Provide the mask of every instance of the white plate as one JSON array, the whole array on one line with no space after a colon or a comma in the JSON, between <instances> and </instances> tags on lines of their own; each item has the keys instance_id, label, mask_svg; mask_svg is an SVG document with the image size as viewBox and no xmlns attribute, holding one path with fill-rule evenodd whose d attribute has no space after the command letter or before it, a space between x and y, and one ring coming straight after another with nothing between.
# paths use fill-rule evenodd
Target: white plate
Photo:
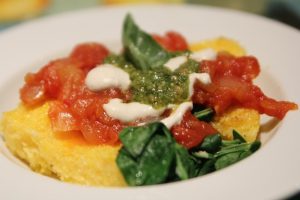
<instances>
[{"instance_id":1,"label":"white plate","mask_svg":"<svg viewBox=\"0 0 300 200\"><path fill-rule=\"evenodd\" d=\"M239 12L206 7L186 6L147 6L131 7L106 7L65 14L41 19L20 25L0 34L0 112L13 108L18 103L18 89L22 84L23 77L26 72L38 69L39 65L60 54L69 50L77 43L88 41L97 41L113 46L120 43L122 21L126 12L131 12L138 23L144 29L150 32L162 33L167 30L176 30L182 33L191 42L219 36L226 36L237 40L246 47L249 53L257 56L261 62L263 74L258 81L267 94L277 98L300 102L299 85L300 64L299 60L300 44L300 34L297 30L267 19ZM288 113L288 114L272 138L254 155L228 168L206 176L176 183L136 188L99 188L79 186L60 182L32 172L18 165L10 160L7 153L0 154L0 199L123 199L196 199L275 199L290 195L300 189L300 155L300 135L298 129L300 116L298 111ZM5 152L5 147L1 146L1 152Z\"/></svg>"}]
</instances>

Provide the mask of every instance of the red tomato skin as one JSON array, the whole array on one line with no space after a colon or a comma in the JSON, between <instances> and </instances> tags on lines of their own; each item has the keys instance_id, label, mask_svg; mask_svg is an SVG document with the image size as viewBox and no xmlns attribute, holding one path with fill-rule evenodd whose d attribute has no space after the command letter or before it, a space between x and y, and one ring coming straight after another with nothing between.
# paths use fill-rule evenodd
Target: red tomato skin
<instances>
[{"instance_id":1,"label":"red tomato skin","mask_svg":"<svg viewBox=\"0 0 300 200\"><path fill-rule=\"evenodd\" d=\"M122 129L124 127L120 126L112 126L112 127L105 125L98 121L88 120L86 119L82 121L80 129L83 135L83 136L89 143L94 144L105 144L114 145L119 143L118 134Z\"/></svg>"},{"instance_id":2,"label":"red tomato skin","mask_svg":"<svg viewBox=\"0 0 300 200\"><path fill-rule=\"evenodd\" d=\"M25 103L25 105L32 107L40 105L46 100L45 92L45 88L44 85L38 82L37 83L25 84L20 90L20 97L23 103Z\"/></svg>"},{"instance_id":3,"label":"red tomato skin","mask_svg":"<svg viewBox=\"0 0 300 200\"><path fill-rule=\"evenodd\" d=\"M98 43L93 43L95 42L91 43L86 43L80 44L74 48L70 55L70 58L75 60L81 62L81 68L85 70L86 71L88 71L97 65L102 63L105 57L107 57L109 53L109 50L104 46Z\"/></svg>"},{"instance_id":4,"label":"red tomato skin","mask_svg":"<svg viewBox=\"0 0 300 200\"><path fill-rule=\"evenodd\" d=\"M50 107L48 113L49 117L51 122L52 130L56 132L61 132L76 131L80 130L79 123L78 119L76 119L67 105L59 101L54 101L50 103Z\"/></svg>"},{"instance_id":5,"label":"red tomato skin","mask_svg":"<svg viewBox=\"0 0 300 200\"><path fill-rule=\"evenodd\" d=\"M213 79L217 79L219 77L228 76L232 76L240 78L240 79L245 81L250 82L255 78L257 77L260 72L260 68L259 63L256 58L252 56L248 56L236 57L227 53L223 52L222 52L220 53L219 53L216 60L214 61L208 60L204 60L201 64L200 70L203 72L209 73L210 75Z\"/></svg>"},{"instance_id":6,"label":"red tomato skin","mask_svg":"<svg viewBox=\"0 0 300 200\"><path fill-rule=\"evenodd\" d=\"M189 111L187 111L184 115L182 120L180 124L174 125L171 129L173 136L178 143L189 149L195 147L201 143L206 136L212 134L217 133L217 131L209 124L205 122L201 121L200 121Z\"/></svg>"},{"instance_id":7,"label":"red tomato skin","mask_svg":"<svg viewBox=\"0 0 300 200\"><path fill-rule=\"evenodd\" d=\"M186 40L182 35L178 33L173 31L168 31L164 36L156 35L158 34L153 34L152 36L157 43L158 43L164 48L169 51L183 51L188 50L188 45Z\"/></svg>"}]
</instances>

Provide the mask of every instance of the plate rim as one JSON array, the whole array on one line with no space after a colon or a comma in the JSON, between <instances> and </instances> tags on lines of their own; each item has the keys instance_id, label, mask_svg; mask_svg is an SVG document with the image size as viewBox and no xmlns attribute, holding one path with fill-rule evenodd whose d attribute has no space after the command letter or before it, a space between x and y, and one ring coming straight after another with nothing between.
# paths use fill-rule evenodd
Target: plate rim
<instances>
[{"instance_id":1,"label":"plate rim","mask_svg":"<svg viewBox=\"0 0 300 200\"><path fill-rule=\"evenodd\" d=\"M139 9L149 7L149 5L136 5L134 6L111 6L96 8L92 8L76 11L72 11L51 16L44 17L18 25L19 26L12 27L7 30L0 32L0 42L4 36L2 35L9 34L12 32L17 32L29 26L35 26L35 24L43 23L45 21L58 19L70 15L76 15L88 12L94 12L97 10L108 9L128 9L126 8L135 9ZM186 9L205 9L224 12L229 13L233 13L237 15L241 15L253 18L253 17L257 20L262 20L266 23L270 23L274 25L279 27L283 27L287 30L298 34L300 39L300 32L294 28L277 21L271 20L267 18L248 13L243 12L229 9L217 8L209 6L179 5L163 5L165 8L170 7L175 8L173 7L179 8L178 7ZM146 186L148 187L134 188L130 188L122 189L118 188L117 191L123 191L120 193L124 194L124 191L130 191L127 193L134 194L138 190L147 194L148 192L156 194L157 186ZM93 192L98 194L99 190L100 190L107 194L112 191L116 192L116 188L96 188L93 189L82 186L72 185L72 183L70 187L78 189L78 187L82 189L86 190L90 192L96 190L98 192ZM179 191L178 185L188 184L188 182L202 182L198 180L195 179L184 182L176 183L158 186L165 189L172 187L172 189L178 189ZM52 184L54 180L48 181L44 179L48 177L42 177L39 175L34 175L36 179L35 180L43 181L45 180L48 184ZM252 160L259 155L257 154L250 156L247 160L251 159ZM29 177L23 174L27 171L19 170L17 172L24 175L24 177ZM2 156L0 156L0 164L6 163L5 162ZM233 167L228 168L223 170L229 171ZM57 185L65 185L69 185L64 183L60 183ZM216 176L215 173L206 176ZM291 120L291 117L286 117L289 118L284 121ZM151 5L151 7L159 7L156 5ZM157 189L161 192L164 191L161 189ZM287 194L291 192L292 191L287 191ZM3 188L1 186L0 192ZM107 193L103 191L109 191ZM140 196L146 198L146 196ZM244 163L244 161L240 161L243 163ZM11 168L17 170L13 167ZM55 183L58 181L54 181Z\"/></svg>"}]
</instances>

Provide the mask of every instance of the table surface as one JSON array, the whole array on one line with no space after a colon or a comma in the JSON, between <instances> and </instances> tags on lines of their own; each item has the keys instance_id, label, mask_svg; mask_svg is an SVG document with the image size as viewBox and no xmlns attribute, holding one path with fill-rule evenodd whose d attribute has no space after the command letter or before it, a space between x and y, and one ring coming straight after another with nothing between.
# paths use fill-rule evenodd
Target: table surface
<instances>
[{"instance_id":1,"label":"table surface","mask_svg":"<svg viewBox=\"0 0 300 200\"><path fill-rule=\"evenodd\" d=\"M236 0L143 0L145 1L137 0L43 0L49 2L49 3L45 10L38 15L31 18L23 19L15 21L1 21L1 14L0 17L0 30L4 30L7 28L32 19L37 18L41 16L51 15L68 11L100 6L104 6L110 4L125 3L137 3L153 1L167 3L165 2L182 3L200 5L207 5L219 7L227 8L249 12L275 19L283 22L300 29L300 0ZM18 0L3 0L9 2L17 1ZM3 3L0 0L0 8Z\"/></svg>"}]
</instances>

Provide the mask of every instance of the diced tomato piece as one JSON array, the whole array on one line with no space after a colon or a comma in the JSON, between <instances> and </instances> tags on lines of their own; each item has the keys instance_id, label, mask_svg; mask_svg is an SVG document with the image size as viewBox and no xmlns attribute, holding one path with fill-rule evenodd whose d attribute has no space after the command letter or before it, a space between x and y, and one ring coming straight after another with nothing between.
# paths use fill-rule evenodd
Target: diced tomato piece
<instances>
[{"instance_id":1,"label":"diced tomato piece","mask_svg":"<svg viewBox=\"0 0 300 200\"><path fill-rule=\"evenodd\" d=\"M21 88L20 93L20 97L21 99L26 105L31 106L36 106L42 104L46 98L45 95L45 88L43 84L39 82L35 83L29 84L26 84Z\"/></svg>"},{"instance_id":2,"label":"diced tomato piece","mask_svg":"<svg viewBox=\"0 0 300 200\"><path fill-rule=\"evenodd\" d=\"M166 33L165 36L162 36L154 34L152 36L156 41L158 43L164 48L169 51L183 51L188 49L188 45L185 38L180 34L176 32L172 31L170 31Z\"/></svg>"},{"instance_id":3,"label":"diced tomato piece","mask_svg":"<svg viewBox=\"0 0 300 200\"><path fill-rule=\"evenodd\" d=\"M96 43L84 43L75 47L71 54L70 53L70 58L74 59L81 62L82 63L82 67L86 72L97 65L102 63L104 59L109 53L108 49L104 46L100 44Z\"/></svg>"},{"instance_id":4,"label":"diced tomato piece","mask_svg":"<svg viewBox=\"0 0 300 200\"><path fill-rule=\"evenodd\" d=\"M255 57L251 56L242 56L237 58L237 62L240 68L242 68L242 71L240 75L244 80L252 80L258 76L260 72L260 69L258 61Z\"/></svg>"},{"instance_id":5,"label":"diced tomato piece","mask_svg":"<svg viewBox=\"0 0 300 200\"><path fill-rule=\"evenodd\" d=\"M41 70L34 74L30 73L26 75L25 80L25 84L20 92L22 101L26 104L31 106L36 105L43 103L47 99L53 99L58 97L61 91L61 88L67 86L69 81L74 81L75 79L78 83L84 79L84 73L80 68L79 70L80 63L69 59L60 59L51 62L42 68Z\"/></svg>"},{"instance_id":6,"label":"diced tomato piece","mask_svg":"<svg viewBox=\"0 0 300 200\"><path fill-rule=\"evenodd\" d=\"M217 79L218 77L227 76L234 76L246 81L250 82L256 77L257 77L260 71L260 67L258 62L256 58L252 56L250 56L234 57L234 56L224 52L220 52L222 53L219 53L216 60L214 61L208 60L204 60L201 64L200 70L203 72L209 73L212 78L213 79Z\"/></svg>"},{"instance_id":7,"label":"diced tomato piece","mask_svg":"<svg viewBox=\"0 0 300 200\"><path fill-rule=\"evenodd\" d=\"M80 130L80 126L78 119L76 119L67 105L59 101L55 101L50 103L49 113L50 121L51 119L52 130L57 132L61 132L74 131Z\"/></svg>"},{"instance_id":8,"label":"diced tomato piece","mask_svg":"<svg viewBox=\"0 0 300 200\"><path fill-rule=\"evenodd\" d=\"M217 131L209 124L205 122L199 120L189 111L187 112L186 112L180 124L176 125L171 128L171 131L176 141L180 144L184 146L189 149L195 147L201 143L206 136L212 134L217 133Z\"/></svg>"},{"instance_id":9,"label":"diced tomato piece","mask_svg":"<svg viewBox=\"0 0 300 200\"><path fill-rule=\"evenodd\" d=\"M105 125L98 121L96 121L84 119L81 124L81 131L84 137L89 143L94 144L109 144L113 145L118 143L118 133L124 128L121 126L109 126Z\"/></svg>"},{"instance_id":10,"label":"diced tomato piece","mask_svg":"<svg viewBox=\"0 0 300 200\"><path fill-rule=\"evenodd\" d=\"M229 90L231 89L223 88L219 88L221 89L218 89L213 92L208 100L208 104L212 107L213 107L216 113L219 114L223 113L229 107L233 104L234 98L232 93L233 92Z\"/></svg>"},{"instance_id":11,"label":"diced tomato piece","mask_svg":"<svg viewBox=\"0 0 300 200\"><path fill-rule=\"evenodd\" d=\"M70 59L60 59L49 63L42 71L42 77L44 81L47 95L51 98L55 98L58 97L61 93L63 87L70 81L75 81L79 82L84 79L84 73L78 68L80 67L80 63L72 60Z\"/></svg>"},{"instance_id":12,"label":"diced tomato piece","mask_svg":"<svg viewBox=\"0 0 300 200\"><path fill-rule=\"evenodd\" d=\"M186 39L180 34L176 32L171 31L166 33L166 39L167 37L172 45L172 51L181 51L186 50L188 49L188 45Z\"/></svg>"},{"instance_id":13,"label":"diced tomato piece","mask_svg":"<svg viewBox=\"0 0 300 200\"><path fill-rule=\"evenodd\" d=\"M70 108L74 114L77 118L83 118L85 117L87 112L86 111L89 106L96 100L92 97L82 97L77 99L71 104Z\"/></svg>"}]
</instances>

